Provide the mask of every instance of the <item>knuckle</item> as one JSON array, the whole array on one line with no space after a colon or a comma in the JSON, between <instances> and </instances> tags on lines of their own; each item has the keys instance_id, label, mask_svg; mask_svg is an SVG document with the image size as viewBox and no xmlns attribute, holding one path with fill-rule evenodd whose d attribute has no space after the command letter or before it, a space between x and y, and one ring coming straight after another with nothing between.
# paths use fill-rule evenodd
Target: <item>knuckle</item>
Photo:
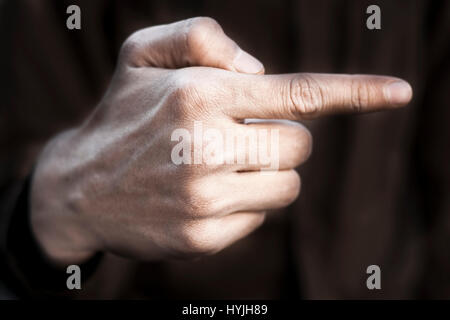
<instances>
[{"instance_id":1,"label":"knuckle","mask_svg":"<svg viewBox=\"0 0 450 320\"><path fill-rule=\"evenodd\" d=\"M296 117L299 114L304 115L313 114L317 112L320 112L323 107L324 101L325 96L323 91L324 89L311 77L307 75L303 75L294 78L290 80L289 87L289 92L288 97L290 100L287 105L291 106L291 111Z\"/></svg>"},{"instance_id":2,"label":"knuckle","mask_svg":"<svg viewBox=\"0 0 450 320\"><path fill-rule=\"evenodd\" d=\"M354 111L358 112L365 108L369 105L370 101L370 89L369 85L361 82L354 78L351 81L350 95L351 99L351 106L354 110Z\"/></svg>"},{"instance_id":3,"label":"knuckle","mask_svg":"<svg viewBox=\"0 0 450 320\"><path fill-rule=\"evenodd\" d=\"M216 20L212 18L208 17L196 17L188 21L188 26L185 33L186 39L186 46L189 53L194 55L199 54L207 50L208 40L211 35L222 31L222 29Z\"/></svg>"},{"instance_id":4,"label":"knuckle","mask_svg":"<svg viewBox=\"0 0 450 320\"><path fill-rule=\"evenodd\" d=\"M204 217L208 215L210 211L210 208L208 204L208 201L205 201L204 197L200 196L196 193L191 191L187 191L185 197L185 211L184 215L189 218L193 218Z\"/></svg>"},{"instance_id":5,"label":"knuckle","mask_svg":"<svg viewBox=\"0 0 450 320\"><path fill-rule=\"evenodd\" d=\"M209 17L197 17L192 19L192 26L196 26L208 31L220 31L221 27L219 23L213 18Z\"/></svg>"},{"instance_id":6,"label":"knuckle","mask_svg":"<svg viewBox=\"0 0 450 320\"><path fill-rule=\"evenodd\" d=\"M135 61L135 59L138 55L139 51L141 47L140 35L140 31L136 31L127 38L123 43L120 50L120 59L122 60L126 60Z\"/></svg>"},{"instance_id":7,"label":"knuckle","mask_svg":"<svg viewBox=\"0 0 450 320\"><path fill-rule=\"evenodd\" d=\"M190 218L201 218L209 216L213 216L218 214L224 210L222 203L219 199L221 197L216 197L215 193L215 189L208 184L202 181L202 179L194 179L190 183L186 183L186 186L184 192L184 198L185 206L186 210L185 215Z\"/></svg>"},{"instance_id":8,"label":"knuckle","mask_svg":"<svg viewBox=\"0 0 450 320\"><path fill-rule=\"evenodd\" d=\"M200 77L198 72L195 71L191 68L185 68L172 71L169 88L166 97L174 114L178 114L184 117L188 120L204 118L213 113L218 105L219 98L218 91L210 78L204 76Z\"/></svg>"},{"instance_id":9,"label":"knuckle","mask_svg":"<svg viewBox=\"0 0 450 320\"><path fill-rule=\"evenodd\" d=\"M172 72L171 82L170 89L168 96L174 102L178 105L182 106L187 103L191 102L199 96L201 87L198 84L194 76L190 74L188 70L184 69L180 69Z\"/></svg>"},{"instance_id":10,"label":"knuckle","mask_svg":"<svg viewBox=\"0 0 450 320\"><path fill-rule=\"evenodd\" d=\"M182 250L185 254L194 255L205 255L212 254L218 251L219 249L213 236L214 233L211 227L207 221L199 221L192 223L188 224L183 227L180 233L182 245Z\"/></svg>"}]
</instances>

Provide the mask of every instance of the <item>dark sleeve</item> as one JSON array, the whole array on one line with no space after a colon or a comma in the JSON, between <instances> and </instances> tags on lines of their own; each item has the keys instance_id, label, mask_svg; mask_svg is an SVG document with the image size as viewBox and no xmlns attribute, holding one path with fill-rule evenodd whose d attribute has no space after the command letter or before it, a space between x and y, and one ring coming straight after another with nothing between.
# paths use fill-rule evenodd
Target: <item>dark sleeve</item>
<instances>
[{"instance_id":1,"label":"dark sleeve","mask_svg":"<svg viewBox=\"0 0 450 320\"><path fill-rule=\"evenodd\" d=\"M11 193L9 212L7 206L3 210L1 215L3 228L0 241L2 261L4 262L2 275L7 287L11 289L16 296L20 297L43 298L48 297L63 297L68 298L72 296L73 292L66 287L66 282L68 275L65 269L56 267L49 262L39 247L31 229L29 203L29 194L31 177L28 177L17 190L15 196ZM83 281L88 280L90 275L94 272L101 258L100 252L80 267Z\"/></svg>"}]
</instances>

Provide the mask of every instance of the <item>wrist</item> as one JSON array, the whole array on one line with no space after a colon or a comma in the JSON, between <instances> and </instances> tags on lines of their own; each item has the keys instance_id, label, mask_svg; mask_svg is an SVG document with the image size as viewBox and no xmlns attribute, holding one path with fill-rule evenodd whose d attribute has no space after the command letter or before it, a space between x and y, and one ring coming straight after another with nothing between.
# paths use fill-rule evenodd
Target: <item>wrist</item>
<instances>
[{"instance_id":1,"label":"wrist","mask_svg":"<svg viewBox=\"0 0 450 320\"><path fill-rule=\"evenodd\" d=\"M30 189L30 217L31 229L38 244L45 255L53 264L63 266L71 264L81 264L93 256L99 249L96 238L84 217L83 213L79 211L79 206L74 205L73 199L77 183L68 165L70 156L70 141L75 131L68 131L56 137L46 146L39 159L32 177Z\"/></svg>"}]
</instances>

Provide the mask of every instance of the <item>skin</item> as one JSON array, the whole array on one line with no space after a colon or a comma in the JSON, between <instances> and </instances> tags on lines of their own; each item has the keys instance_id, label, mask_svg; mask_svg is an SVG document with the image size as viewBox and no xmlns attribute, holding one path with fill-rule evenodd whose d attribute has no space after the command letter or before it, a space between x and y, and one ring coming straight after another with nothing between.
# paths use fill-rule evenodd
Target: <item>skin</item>
<instances>
[{"instance_id":1,"label":"skin","mask_svg":"<svg viewBox=\"0 0 450 320\"><path fill-rule=\"evenodd\" d=\"M217 252L249 234L263 223L267 211L287 206L298 197L300 189L300 179L294 168L306 161L312 150L312 138L307 129L294 121L274 121L269 119L303 120L344 112L368 112L392 109L408 104L412 96L411 86L398 78L370 75L298 74L264 75L264 68L259 61L240 49L223 31L215 21L209 18L194 18L176 23L143 29L130 36L123 45L113 79L101 102L81 126L62 133L51 140L42 152L33 175L31 199L31 215L32 229L44 253L57 265L81 263L100 250L142 260L168 259L174 257L190 258ZM178 128L192 129L194 121L202 121L203 126L223 130L279 129L280 169L270 175L261 175L259 164L187 165L174 165L170 156L174 143L170 139L172 131ZM248 124L242 123L247 118L263 120Z\"/></svg>"}]
</instances>

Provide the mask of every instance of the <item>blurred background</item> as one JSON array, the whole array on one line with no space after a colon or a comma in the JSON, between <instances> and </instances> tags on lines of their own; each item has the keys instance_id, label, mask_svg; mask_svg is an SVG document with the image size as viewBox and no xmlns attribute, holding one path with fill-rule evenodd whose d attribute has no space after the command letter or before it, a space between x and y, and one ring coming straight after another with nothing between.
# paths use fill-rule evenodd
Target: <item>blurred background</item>
<instances>
[{"instance_id":1,"label":"blurred background","mask_svg":"<svg viewBox=\"0 0 450 320\"><path fill-rule=\"evenodd\" d=\"M302 180L302 191L297 201L286 210L272 214L261 229L217 255L194 261L173 261L146 263L105 255L77 297L84 298L203 298L236 299L304 298L308 299L385 298L450 298L450 127L450 2L436 0L384 1L348 0L243 0L213 1L200 0L180 1L58 0L2 0L0 4L0 31L1 35L0 66L0 173L1 236L4 240L10 229L7 217L14 191L31 172L39 152L49 138L61 131L79 124L97 105L109 83L122 42L135 30L197 16L210 16L219 22L226 33L242 47L263 62L267 73L311 72L384 74L403 78L410 82L414 91L413 102L405 109L356 116L350 115L333 116L303 123L311 130L314 140L314 151L308 162L299 169ZM44 295L39 288L34 288L20 266L11 261L4 246L1 296L18 296L31 291L34 296ZM66 9L71 3L81 7L82 30L66 29ZM379 265L382 273L382 290L368 290L366 268L373 264ZM375 3L381 8L381 30L368 30L366 8Z\"/></svg>"}]
</instances>

